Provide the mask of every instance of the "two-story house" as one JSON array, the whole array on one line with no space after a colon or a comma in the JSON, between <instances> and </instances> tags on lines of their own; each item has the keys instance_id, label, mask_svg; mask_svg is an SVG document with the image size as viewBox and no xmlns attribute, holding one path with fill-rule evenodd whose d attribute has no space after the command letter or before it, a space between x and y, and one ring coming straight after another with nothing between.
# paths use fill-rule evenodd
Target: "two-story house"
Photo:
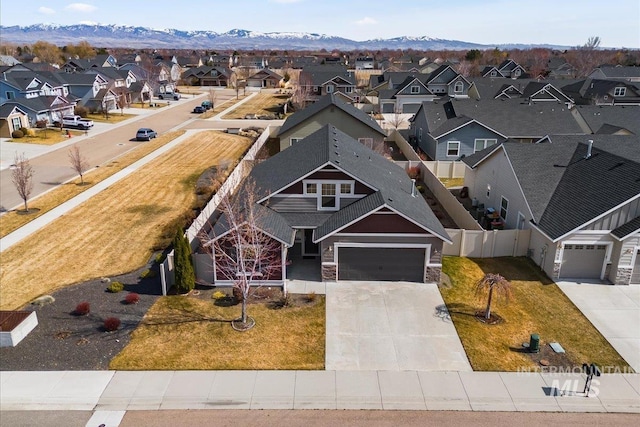
<instances>
[{"instance_id":1,"label":"two-story house","mask_svg":"<svg viewBox=\"0 0 640 427\"><path fill-rule=\"evenodd\" d=\"M347 70L346 67L337 65L324 65L322 66L306 66L300 73L298 84L302 89L303 93L307 93L307 101L316 101L321 97L328 94L337 94L350 102L354 102L355 91L356 87L355 78L352 73Z\"/></svg>"},{"instance_id":2,"label":"two-story house","mask_svg":"<svg viewBox=\"0 0 640 427\"><path fill-rule=\"evenodd\" d=\"M576 104L585 105L640 105L640 89L632 83L622 80L608 80L588 78L562 87L562 91L567 95L574 99Z\"/></svg>"},{"instance_id":3,"label":"two-story house","mask_svg":"<svg viewBox=\"0 0 640 427\"><path fill-rule=\"evenodd\" d=\"M525 77L526 72L524 68L520 65L511 59L507 59L497 66L486 66L481 72L482 77L501 77L515 79Z\"/></svg>"},{"instance_id":4,"label":"two-story house","mask_svg":"<svg viewBox=\"0 0 640 427\"><path fill-rule=\"evenodd\" d=\"M326 125L331 124L366 146L373 149L378 149L383 145L386 134L377 122L361 110L343 101L334 94L326 95L316 102L288 117L280 128L277 135L280 141L280 151L298 143L308 136Z\"/></svg>"}]
</instances>

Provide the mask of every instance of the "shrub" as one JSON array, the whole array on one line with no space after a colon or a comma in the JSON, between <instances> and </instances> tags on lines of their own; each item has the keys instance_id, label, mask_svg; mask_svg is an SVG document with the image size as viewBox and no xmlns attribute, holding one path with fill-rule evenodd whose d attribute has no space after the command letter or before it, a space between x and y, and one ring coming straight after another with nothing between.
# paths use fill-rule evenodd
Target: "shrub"
<instances>
[{"instance_id":1,"label":"shrub","mask_svg":"<svg viewBox=\"0 0 640 427\"><path fill-rule=\"evenodd\" d=\"M90 310L90 306L89 302L84 301L86 302L82 302L77 305L74 311L74 314L79 315L85 315L89 314Z\"/></svg>"},{"instance_id":2,"label":"shrub","mask_svg":"<svg viewBox=\"0 0 640 427\"><path fill-rule=\"evenodd\" d=\"M47 120L40 120L36 121L36 127L42 129L42 128L46 128L47 124Z\"/></svg>"},{"instance_id":3,"label":"shrub","mask_svg":"<svg viewBox=\"0 0 640 427\"><path fill-rule=\"evenodd\" d=\"M135 293L136 292L132 292L128 294L127 294L125 298L125 302L128 304L136 304L139 302L140 298L139 294Z\"/></svg>"},{"instance_id":4,"label":"shrub","mask_svg":"<svg viewBox=\"0 0 640 427\"><path fill-rule=\"evenodd\" d=\"M24 133L20 130L14 130L11 135L13 137L11 138L18 139L24 137Z\"/></svg>"},{"instance_id":5,"label":"shrub","mask_svg":"<svg viewBox=\"0 0 640 427\"><path fill-rule=\"evenodd\" d=\"M74 113L77 115L81 116L82 118L86 118L89 113L89 109L83 106L76 106L74 110Z\"/></svg>"},{"instance_id":6,"label":"shrub","mask_svg":"<svg viewBox=\"0 0 640 427\"><path fill-rule=\"evenodd\" d=\"M140 278L144 279L145 278L151 278L156 276L156 275L155 271L149 269L145 269L140 275Z\"/></svg>"},{"instance_id":7,"label":"shrub","mask_svg":"<svg viewBox=\"0 0 640 427\"><path fill-rule=\"evenodd\" d=\"M306 298L308 302L312 302L315 301L316 297L317 297L316 293L312 291L306 295Z\"/></svg>"},{"instance_id":8,"label":"shrub","mask_svg":"<svg viewBox=\"0 0 640 427\"><path fill-rule=\"evenodd\" d=\"M188 241L181 228L177 228L173 242L174 252L174 261L175 283L176 290L178 294L184 294L190 292L195 286L195 275L192 264L191 257L191 249Z\"/></svg>"},{"instance_id":9,"label":"shrub","mask_svg":"<svg viewBox=\"0 0 640 427\"><path fill-rule=\"evenodd\" d=\"M114 280L107 288L107 290L112 293L116 293L120 292L124 290L124 286L121 282L115 281Z\"/></svg>"},{"instance_id":10,"label":"shrub","mask_svg":"<svg viewBox=\"0 0 640 427\"><path fill-rule=\"evenodd\" d=\"M29 130L27 129L29 128L23 127L22 126L19 130L24 134L22 135L27 135Z\"/></svg>"},{"instance_id":11,"label":"shrub","mask_svg":"<svg viewBox=\"0 0 640 427\"><path fill-rule=\"evenodd\" d=\"M212 296L212 298L217 300L226 298L227 296L224 292L220 291L215 291Z\"/></svg>"},{"instance_id":12,"label":"shrub","mask_svg":"<svg viewBox=\"0 0 640 427\"><path fill-rule=\"evenodd\" d=\"M26 135L25 136L33 137L37 134L36 133L34 129L26 129L26 130L22 132Z\"/></svg>"},{"instance_id":13,"label":"shrub","mask_svg":"<svg viewBox=\"0 0 640 427\"><path fill-rule=\"evenodd\" d=\"M416 185L416 188L419 192L423 194L425 193L425 189L422 185L418 185L417 187Z\"/></svg>"},{"instance_id":14,"label":"shrub","mask_svg":"<svg viewBox=\"0 0 640 427\"><path fill-rule=\"evenodd\" d=\"M104 320L104 329L109 332L110 332L114 331L118 329L121 323L120 319L116 317L110 317Z\"/></svg>"}]
</instances>

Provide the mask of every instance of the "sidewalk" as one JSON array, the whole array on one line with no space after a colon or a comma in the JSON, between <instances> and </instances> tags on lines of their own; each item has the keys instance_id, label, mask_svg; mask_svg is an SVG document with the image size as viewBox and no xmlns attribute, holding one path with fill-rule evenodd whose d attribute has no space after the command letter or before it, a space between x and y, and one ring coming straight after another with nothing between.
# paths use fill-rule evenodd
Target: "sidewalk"
<instances>
[{"instance_id":1,"label":"sidewalk","mask_svg":"<svg viewBox=\"0 0 640 427\"><path fill-rule=\"evenodd\" d=\"M0 410L93 410L105 415L130 410L199 409L351 409L406 410L503 411L569 412L617 412L640 413L640 374L606 374L593 380L590 397L583 396L584 375L576 373L425 372L415 371L81 371L59 372L14 372L0 372Z\"/></svg>"}]
</instances>

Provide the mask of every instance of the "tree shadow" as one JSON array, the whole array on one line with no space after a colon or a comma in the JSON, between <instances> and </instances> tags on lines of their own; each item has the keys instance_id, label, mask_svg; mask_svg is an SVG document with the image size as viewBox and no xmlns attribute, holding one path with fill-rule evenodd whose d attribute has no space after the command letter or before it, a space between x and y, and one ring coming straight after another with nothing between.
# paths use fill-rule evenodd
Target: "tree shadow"
<instances>
[{"instance_id":1,"label":"tree shadow","mask_svg":"<svg viewBox=\"0 0 640 427\"><path fill-rule=\"evenodd\" d=\"M497 257L495 258L472 258L472 261L485 273L498 273L506 279L510 281L538 281L543 285L548 285L556 283L549 278L543 270L533 262L533 260L527 257Z\"/></svg>"}]
</instances>

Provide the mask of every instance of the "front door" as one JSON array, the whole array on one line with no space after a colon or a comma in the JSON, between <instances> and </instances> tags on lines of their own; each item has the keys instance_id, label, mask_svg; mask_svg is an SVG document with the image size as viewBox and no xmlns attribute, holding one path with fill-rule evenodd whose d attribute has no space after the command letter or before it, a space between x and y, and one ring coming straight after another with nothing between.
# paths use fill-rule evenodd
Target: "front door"
<instances>
[{"instance_id":1,"label":"front door","mask_svg":"<svg viewBox=\"0 0 640 427\"><path fill-rule=\"evenodd\" d=\"M314 257L319 256L319 245L313 242L313 229L304 229L303 231L302 254L304 257L308 256L312 256Z\"/></svg>"}]
</instances>

